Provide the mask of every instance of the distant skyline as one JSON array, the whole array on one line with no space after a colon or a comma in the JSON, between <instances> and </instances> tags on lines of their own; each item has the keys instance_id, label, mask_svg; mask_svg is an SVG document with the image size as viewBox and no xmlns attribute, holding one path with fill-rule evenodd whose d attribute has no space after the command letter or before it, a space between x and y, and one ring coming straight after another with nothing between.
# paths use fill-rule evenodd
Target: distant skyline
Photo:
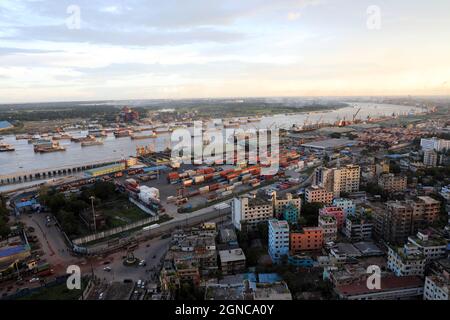
<instances>
[{"instance_id":1,"label":"distant skyline","mask_svg":"<svg viewBox=\"0 0 450 320\"><path fill-rule=\"evenodd\" d=\"M226 0L128 0L91 0L25 1L0 0L0 104L30 102L149 99L162 99L291 96L337 96L450 95L450 18L450 2L446 0L423 1L417 0ZM78 8L81 20L77 20Z\"/></svg>"}]
</instances>

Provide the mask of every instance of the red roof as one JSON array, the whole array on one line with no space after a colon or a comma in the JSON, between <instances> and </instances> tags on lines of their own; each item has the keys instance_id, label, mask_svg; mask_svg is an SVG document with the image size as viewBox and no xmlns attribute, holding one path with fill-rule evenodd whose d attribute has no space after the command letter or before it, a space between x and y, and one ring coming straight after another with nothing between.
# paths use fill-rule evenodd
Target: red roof
<instances>
[{"instance_id":1,"label":"red roof","mask_svg":"<svg viewBox=\"0 0 450 320\"><path fill-rule=\"evenodd\" d=\"M408 276L400 277L392 276L388 276L381 279L381 289L373 289L371 290L367 288L367 280L365 280L350 284L336 286L336 291L340 294L349 296L353 295L357 295L373 293L378 292L389 291L419 287L423 287L424 283L419 277L415 276Z\"/></svg>"}]
</instances>

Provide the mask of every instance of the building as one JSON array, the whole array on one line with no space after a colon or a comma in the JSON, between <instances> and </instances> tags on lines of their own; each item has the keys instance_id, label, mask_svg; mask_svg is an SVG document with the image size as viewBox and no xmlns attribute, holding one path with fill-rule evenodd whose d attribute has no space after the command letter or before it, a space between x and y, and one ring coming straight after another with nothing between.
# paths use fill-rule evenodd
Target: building
<instances>
[{"instance_id":1,"label":"building","mask_svg":"<svg viewBox=\"0 0 450 320\"><path fill-rule=\"evenodd\" d=\"M125 170L126 166L125 163L121 162L122 163L113 164L97 168L92 169L85 171L85 175L88 177L96 177L105 175L119 172Z\"/></svg>"},{"instance_id":2,"label":"building","mask_svg":"<svg viewBox=\"0 0 450 320\"><path fill-rule=\"evenodd\" d=\"M450 300L449 290L450 284L449 274L443 275L435 275L427 276L425 280L423 299L426 300L437 300L446 301Z\"/></svg>"},{"instance_id":3,"label":"building","mask_svg":"<svg viewBox=\"0 0 450 320\"><path fill-rule=\"evenodd\" d=\"M350 147L355 145L359 142L347 139L327 139L325 140L314 141L307 143L301 145L301 146L307 149L320 151L323 152L328 151L328 152L346 148L346 147Z\"/></svg>"},{"instance_id":4,"label":"building","mask_svg":"<svg viewBox=\"0 0 450 320\"><path fill-rule=\"evenodd\" d=\"M327 206L322 208L319 211L319 216L330 216L335 218L337 223L337 227L339 231L343 228L345 220L343 211L341 208L337 207L330 206L330 207Z\"/></svg>"},{"instance_id":5,"label":"building","mask_svg":"<svg viewBox=\"0 0 450 320\"><path fill-rule=\"evenodd\" d=\"M335 197L339 197L341 193L350 193L359 191L360 181L360 167L356 165L348 165L342 168L334 169L333 174L333 190Z\"/></svg>"},{"instance_id":6,"label":"building","mask_svg":"<svg viewBox=\"0 0 450 320\"><path fill-rule=\"evenodd\" d=\"M422 276L424 275L426 259L417 246L409 244L405 244L404 247L396 248L398 247L389 247L388 252L388 267L395 275L400 277L405 276Z\"/></svg>"},{"instance_id":7,"label":"building","mask_svg":"<svg viewBox=\"0 0 450 320\"><path fill-rule=\"evenodd\" d=\"M265 200L261 198L246 196L241 196L241 197L233 199L232 210L232 220L233 224L238 230L242 230L242 224L244 224L250 229L255 229L259 223L266 222L273 217L273 208L272 203Z\"/></svg>"},{"instance_id":8,"label":"building","mask_svg":"<svg viewBox=\"0 0 450 320\"><path fill-rule=\"evenodd\" d=\"M312 268L315 266L315 262L312 257L308 256L309 255L297 254L290 254L288 257L288 264L299 268Z\"/></svg>"},{"instance_id":9,"label":"building","mask_svg":"<svg viewBox=\"0 0 450 320\"><path fill-rule=\"evenodd\" d=\"M438 139L434 137L430 139L421 139L421 143L420 143L422 150L427 151L434 150L439 152L450 149L450 140Z\"/></svg>"},{"instance_id":10,"label":"building","mask_svg":"<svg viewBox=\"0 0 450 320\"><path fill-rule=\"evenodd\" d=\"M291 224L296 224L298 223L299 213L299 209L295 206L293 204L289 204L285 206L284 206L282 210L282 219L286 221Z\"/></svg>"},{"instance_id":11,"label":"building","mask_svg":"<svg viewBox=\"0 0 450 320\"><path fill-rule=\"evenodd\" d=\"M402 192L406 190L407 188L407 177L404 175L397 175L390 173L386 173L388 174L383 174L379 177L378 182L378 184L384 191L389 192Z\"/></svg>"},{"instance_id":12,"label":"building","mask_svg":"<svg viewBox=\"0 0 450 320\"><path fill-rule=\"evenodd\" d=\"M369 289L367 285L367 279L361 280L355 283L339 285L336 286L335 291L340 299L353 300L389 300L412 299L419 299L423 294L423 282L419 277L413 276L400 277L390 276L381 277L381 282L380 289Z\"/></svg>"},{"instance_id":13,"label":"building","mask_svg":"<svg viewBox=\"0 0 450 320\"><path fill-rule=\"evenodd\" d=\"M420 252L424 255L427 260L427 262L444 258L447 256L447 252L448 240L437 234L434 234L430 231L419 231L416 236L412 236L408 237L408 242L418 248Z\"/></svg>"},{"instance_id":14,"label":"building","mask_svg":"<svg viewBox=\"0 0 450 320\"><path fill-rule=\"evenodd\" d=\"M324 242L324 230L319 227L306 227L297 230L293 230L290 234L290 251L293 253L301 253L302 251L306 251L321 250L323 246Z\"/></svg>"},{"instance_id":15,"label":"building","mask_svg":"<svg viewBox=\"0 0 450 320\"><path fill-rule=\"evenodd\" d=\"M223 275L238 273L244 271L246 266L246 258L242 249L240 248L236 248L238 249L224 250L219 251L220 264Z\"/></svg>"},{"instance_id":16,"label":"building","mask_svg":"<svg viewBox=\"0 0 450 320\"><path fill-rule=\"evenodd\" d=\"M119 114L118 119L121 122L131 122L139 120L139 113L136 111L135 111L128 107L124 107Z\"/></svg>"},{"instance_id":17,"label":"building","mask_svg":"<svg viewBox=\"0 0 450 320\"><path fill-rule=\"evenodd\" d=\"M338 230L336 218L332 216L323 215L319 215L318 222L318 226L323 229L323 239L324 243L327 243L336 241L337 237L337 232Z\"/></svg>"},{"instance_id":18,"label":"building","mask_svg":"<svg viewBox=\"0 0 450 320\"><path fill-rule=\"evenodd\" d=\"M425 152L424 150L424 155L423 162L425 166L430 167L436 167L438 164L438 155L436 151L434 150L426 150Z\"/></svg>"},{"instance_id":19,"label":"building","mask_svg":"<svg viewBox=\"0 0 450 320\"><path fill-rule=\"evenodd\" d=\"M339 198L338 199L334 199L332 204L336 207L341 208L344 213L344 217L346 217L349 215L354 215L356 212L356 206L353 201L349 199Z\"/></svg>"},{"instance_id":20,"label":"building","mask_svg":"<svg viewBox=\"0 0 450 320\"><path fill-rule=\"evenodd\" d=\"M320 167L315 169L314 173L314 177L313 184L321 187L326 189L326 190L330 191L332 190L333 182L333 170L328 168Z\"/></svg>"},{"instance_id":21,"label":"building","mask_svg":"<svg viewBox=\"0 0 450 320\"><path fill-rule=\"evenodd\" d=\"M333 200L334 195L333 192L329 192L324 188L314 185L305 189L305 199L307 203L316 203L331 204Z\"/></svg>"},{"instance_id":22,"label":"building","mask_svg":"<svg viewBox=\"0 0 450 320\"><path fill-rule=\"evenodd\" d=\"M372 220L369 216L362 214L346 216L345 225L343 232L347 238L353 241L362 241L371 240L372 236L373 225Z\"/></svg>"},{"instance_id":23,"label":"building","mask_svg":"<svg viewBox=\"0 0 450 320\"><path fill-rule=\"evenodd\" d=\"M229 246L236 246L238 245L237 236L233 228L221 228L219 232L220 240L222 244L225 244Z\"/></svg>"},{"instance_id":24,"label":"building","mask_svg":"<svg viewBox=\"0 0 450 320\"><path fill-rule=\"evenodd\" d=\"M257 283L255 288L253 300L274 300L278 301L285 300L292 300L292 295L287 285L283 280L279 282L271 283Z\"/></svg>"},{"instance_id":25,"label":"building","mask_svg":"<svg viewBox=\"0 0 450 320\"><path fill-rule=\"evenodd\" d=\"M402 244L406 242L409 236L416 234L419 230L424 229L429 225L436 221L439 215L440 207L440 202L427 196L417 197L417 200L397 201L393 201L387 202L385 208L380 208L374 212L375 235L379 238L382 238L386 241L393 243Z\"/></svg>"},{"instance_id":26,"label":"building","mask_svg":"<svg viewBox=\"0 0 450 320\"><path fill-rule=\"evenodd\" d=\"M283 208L291 204L298 210L299 214L301 210L301 198L298 196L294 196L290 193L288 193L283 197L279 197L276 192L273 192L272 197L273 208L275 217L279 218L282 217L283 213Z\"/></svg>"},{"instance_id":27,"label":"building","mask_svg":"<svg viewBox=\"0 0 450 320\"><path fill-rule=\"evenodd\" d=\"M389 161L381 161L375 165L375 173L377 177L378 177L383 174L388 174L390 171L390 166Z\"/></svg>"},{"instance_id":28,"label":"building","mask_svg":"<svg viewBox=\"0 0 450 320\"><path fill-rule=\"evenodd\" d=\"M287 257L289 252L289 225L286 221L282 221L274 219L269 220L268 234L268 248L269 254L274 264L278 264L282 262L284 257L288 258Z\"/></svg>"}]
</instances>

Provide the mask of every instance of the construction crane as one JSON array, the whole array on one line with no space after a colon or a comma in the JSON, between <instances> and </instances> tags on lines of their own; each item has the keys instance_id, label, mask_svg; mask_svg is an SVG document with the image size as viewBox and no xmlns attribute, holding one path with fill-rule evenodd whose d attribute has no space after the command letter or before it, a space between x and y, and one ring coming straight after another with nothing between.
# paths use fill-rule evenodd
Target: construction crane
<instances>
[{"instance_id":1,"label":"construction crane","mask_svg":"<svg viewBox=\"0 0 450 320\"><path fill-rule=\"evenodd\" d=\"M353 114L353 118L352 122L354 123L357 116L361 110L361 109L360 107L354 115Z\"/></svg>"}]
</instances>

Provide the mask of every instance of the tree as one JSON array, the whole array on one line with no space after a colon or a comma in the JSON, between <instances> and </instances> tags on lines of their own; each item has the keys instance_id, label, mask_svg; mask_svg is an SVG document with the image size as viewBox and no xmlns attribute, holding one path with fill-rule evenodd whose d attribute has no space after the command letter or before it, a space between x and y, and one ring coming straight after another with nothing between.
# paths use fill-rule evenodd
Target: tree
<instances>
[{"instance_id":1,"label":"tree","mask_svg":"<svg viewBox=\"0 0 450 320\"><path fill-rule=\"evenodd\" d=\"M321 203L309 203L305 202L305 203L302 207L302 212L301 217L304 218L300 220L305 223L305 226L316 226L317 224L318 219L319 211L323 206L323 204Z\"/></svg>"}]
</instances>

